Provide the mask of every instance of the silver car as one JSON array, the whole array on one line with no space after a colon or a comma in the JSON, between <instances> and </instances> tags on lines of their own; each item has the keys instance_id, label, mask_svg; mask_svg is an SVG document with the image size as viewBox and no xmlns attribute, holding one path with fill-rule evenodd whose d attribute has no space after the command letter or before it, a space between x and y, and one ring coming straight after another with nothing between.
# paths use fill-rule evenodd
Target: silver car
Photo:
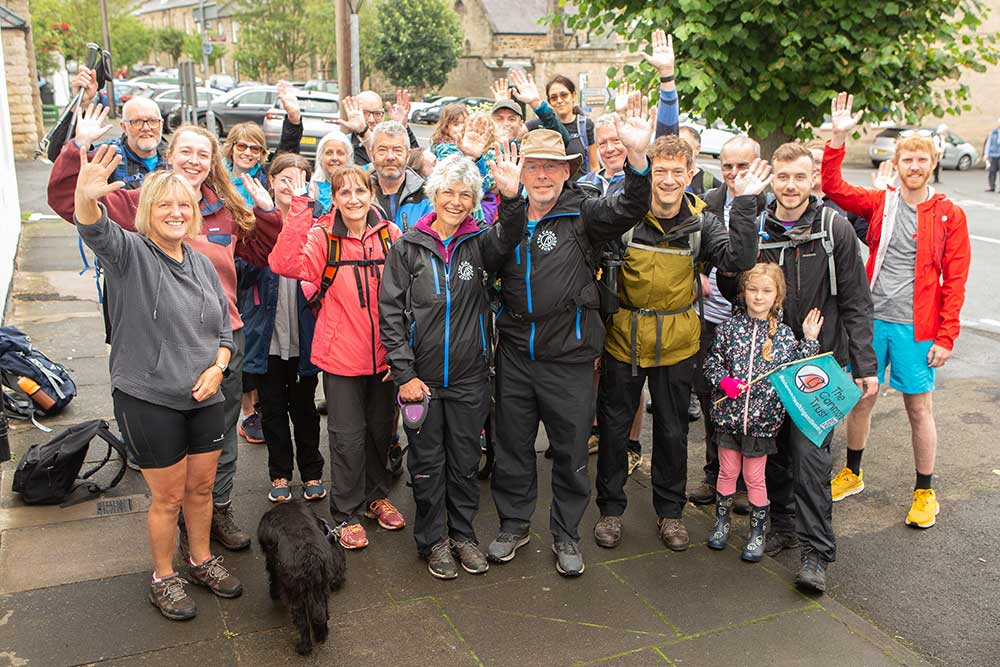
<instances>
[{"instance_id":1,"label":"silver car","mask_svg":"<svg viewBox=\"0 0 1000 667\"><path fill-rule=\"evenodd\" d=\"M318 141L330 131L339 129L340 114L339 105L339 95L315 91L295 91L301 109L303 133L300 145L300 152L304 157L311 158L315 156ZM265 115L262 125L268 149L273 150L277 148L280 142L282 127L286 114L279 99Z\"/></svg>"},{"instance_id":2,"label":"silver car","mask_svg":"<svg viewBox=\"0 0 1000 667\"><path fill-rule=\"evenodd\" d=\"M882 162L892 159L895 152L895 145L898 138L918 134L931 139L936 131L932 128L921 127L913 128L903 128L887 128L878 134L869 149L869 156L872 162L873 166L877 167ZM979 159L979 154L976 148L953 132L949 131L946 140L944 154L940 160L941 167L947 169L967 170L977 163Z\"/></svg>"}]
</instances>

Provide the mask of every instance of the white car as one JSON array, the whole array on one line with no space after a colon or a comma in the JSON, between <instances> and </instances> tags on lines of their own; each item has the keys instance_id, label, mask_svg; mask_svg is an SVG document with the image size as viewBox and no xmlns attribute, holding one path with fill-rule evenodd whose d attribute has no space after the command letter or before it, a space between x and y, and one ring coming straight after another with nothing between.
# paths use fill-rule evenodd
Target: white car
<instances>
[{"instance_id":1,"label":"white car","mask_svg":"<svg viewBox=\"0 0 1000 667\"><path fill-rule=\"evenodd\" d=\"M687 120L682 120L680 125L696 129L701 134L701 153L718 158L723 145L732 138L741 134L737 129L727 126L723 121L718 120L708 127L701 120L694 117L688 117Z\"/></svg>"}]
</instances>

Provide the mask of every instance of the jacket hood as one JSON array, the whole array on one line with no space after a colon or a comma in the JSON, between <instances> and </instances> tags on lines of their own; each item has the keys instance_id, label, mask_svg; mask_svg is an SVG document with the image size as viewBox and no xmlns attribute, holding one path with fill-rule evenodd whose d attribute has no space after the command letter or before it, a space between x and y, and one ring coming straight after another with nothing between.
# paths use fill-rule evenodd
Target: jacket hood
<instances>
[{"instance_id":1,"label":"jacket hood","mask_svg":"<svg viewBox=\"0 0 1000 667\"><path fill-rule=\"evenodd\" d=\"M407 167L404 172L404 182L399 191L395 193L400 203L404 202L408 198L422 189L424 185L424 179L419 176L416 172ZM378 175L376 171L372 170L371 174L374 182L378 185Z\"/></svg>"},{"instance_id":2,"label":"jacket hood","mask_svg":"<svg viewBox=\"0 0 1000 667\"><path fill-rule=\"evenodd\" d=\"M421 217L411 231L406 236L419 243L418 239L431 241L434 247L438 250L441 257L447 261L450 255L449 248L453 248L454 240L446 249L438 232L431 227L437 217L437 213L433 211ZM470 215L458 227L451 238L456 238L479 232L480 228ZM422 246L428 243L421 243Z\"/></svg>"}]
</instances>

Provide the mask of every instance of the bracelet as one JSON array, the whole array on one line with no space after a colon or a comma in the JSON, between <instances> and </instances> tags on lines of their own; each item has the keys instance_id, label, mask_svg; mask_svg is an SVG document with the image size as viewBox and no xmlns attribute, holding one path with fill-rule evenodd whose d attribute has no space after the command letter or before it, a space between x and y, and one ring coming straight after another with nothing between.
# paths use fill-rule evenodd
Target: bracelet
<instances>
[{"instance_id":1,"label":"bracelet","mask_svg":"<svg viewBox=\"0 0 1000 667\"><path fill-rule=\"evenodd\" d=\"M673 74L668 76L661 76L659 77L660 83L665 83L674 82L675 78Z\"/></svg>"}]
</instances>

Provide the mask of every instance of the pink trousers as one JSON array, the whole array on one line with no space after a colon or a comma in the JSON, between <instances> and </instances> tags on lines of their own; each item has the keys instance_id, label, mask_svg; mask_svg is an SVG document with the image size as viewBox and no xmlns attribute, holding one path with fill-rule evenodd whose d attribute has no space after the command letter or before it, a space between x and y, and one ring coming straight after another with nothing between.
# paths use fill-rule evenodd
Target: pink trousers
<instances>
[{"instance_id":1,"label":"pink trousers","mask_svg":"<svg viewBox=\"0 0 1000 667\"><path fill-rule=\"evenodd\" d=\"M718 451L720 463L720 468L716 487L719 494L724 496L734 494L736 490L736 483L742 467L743 478L747 487L749 501L753 506L762 507L769 505L768 500L765 479L765 471L767 456L746 458L737 450L719 447Z\"/></svg>"}]
</instances>

